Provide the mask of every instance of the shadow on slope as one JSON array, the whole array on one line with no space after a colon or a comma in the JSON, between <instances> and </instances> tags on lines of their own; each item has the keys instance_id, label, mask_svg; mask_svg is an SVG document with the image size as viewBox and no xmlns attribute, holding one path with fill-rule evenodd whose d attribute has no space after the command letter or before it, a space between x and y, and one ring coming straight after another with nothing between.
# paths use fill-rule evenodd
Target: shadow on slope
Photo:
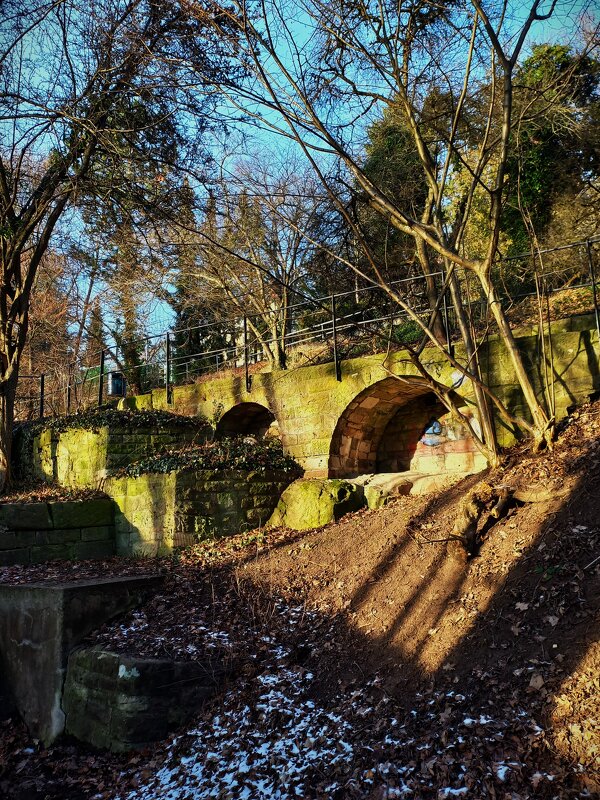
<instances>
[{"instance_id":1,"label":"shadow on slope","mask_svg":"<svg viewBox=\"0 0 600 800\"><path fill-rule=\"evenodd\" d=\"M597 643L600 600L600 432L599 409L592 408L586 428L572 427L555 452L535 458L524 454L515 468L487 476L492 484L515 482L542 488L543 502L520 505L490 530L478 556L462 565L448 557L445 541L452 526L458 501L478 478L469 478L434 498L405 498L381 512L363 512L307 536L297 546L275 550L256 562L242 566L239 573L249 584L302 599L321 614L322 624L312 624L316 634L305 633L301 652L316 676L315 692L325 699L351 683L365 681L378 672L384 689L408 710L415 692L442 687L468 692L480 705L523 707L546 729L548 743L570 762L579 761L595 789L600 785L597 769L600 740L597 712L600 655Z\"/></svg>"}]
</instances>

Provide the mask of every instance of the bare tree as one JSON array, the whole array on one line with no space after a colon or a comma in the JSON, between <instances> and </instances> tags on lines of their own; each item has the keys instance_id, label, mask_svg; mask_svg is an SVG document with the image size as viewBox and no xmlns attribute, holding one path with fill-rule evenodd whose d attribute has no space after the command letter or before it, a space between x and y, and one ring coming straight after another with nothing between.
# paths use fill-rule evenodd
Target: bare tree
<instances>
[{"instance_id":1,"label":"bare tree","mask_svg":"<svg viewBox=\"0 0 600 800\"><path fill-rule=\"evenodd\" d=\"M168 169L180 156L189 164L194 163L195 149L181 152L187 138L206 130L211 102L202 89L207 75L213 82L224 65L224 47L231 32L224 18L219 41L213 37L214 8L196 4L193 19L173 0L92 0L84 9L72 0L5 0L0 28L0 129L2 137L0 163L0 491L8 478L14 401L21 358L28 334L30 304L38 269L59 222L74 199L86 195L99 204L118 196L119 189L135 187L149 201L156 185L146 180L147 170L138 167L151 161ZM189 59L195 63L194 76L188 68Z\"/></svg>"},{"instance_id":2,"label":"bare tree","mask_svg":"<svg viewBox=\"0 0 600 800\"><path fill-rule=\"evenodd\" d=\"M67 371L72 345L72 338L69 332L70 315L69 310L73 284L64 258L50 250L44 255L37 276L35 290L30 310L29 333L22 360L27 377L19 386L17 394L17 405L20 419L37 418L40 408L40 374L45 376L45 405L47 409L64 410L65 388L68 378Z\"/></svg>"},{"instance_id":3,"label":"bare tree","mask_svg":"<svg viewBox=\"0 0 600 800\"><path fill-rule=\"evenodd\" d=\"M473 382L487 455L494 461L497 451L490 402L505 419L531 435L537 448L552 441L554 421L537 396L510 327L492 269L498 254L506 192L505 184L516 119L514 73L533 27L555 13L556 0L533 0L525 11L508 2L495 5L478 0L432 4L423 0L380 2L348 0L306 0L293 6L262 0L257 11L239 0L232 5L231 19L245 36L245 57L253 66L253 78L242 89L221 82L218 87L232 103L265 128L294 141L303 152L362 246L369 267L362 273L376 281L421 326L428 341ZM432 257L444 266L465 345L466 359L460 360L436 338L432 323L424 324L388 282L348 209L327 183L328 165L333 160L343 164L367 205L399 231L413 238L425 275ZM392 106L400 112L418 158L426 198L419 210L404 205L364 169L360 153L365 122L381 116L381 110ZM512 417L480 376L477 347L469 320L462 308L458 278L462 272L474 278L510 358L525 401L528 416ZM476 196L488 220L486 236L477 254L470 253L465 238ZM438 385L415 350L411 355L420 372L445 403L452 403L448 388ZM463 178L458 198L455 176L461 169Z\"/></svg>"},{"instance_id":4,"label":"bare tree","mask_svg":"<svg viewBox=\"0 0 600 800\"><path fill-rule=\"evenodd\" d=\"M181 246L195 254L177 274L176 283L187 307L218 307L221 318L244 316L251 331L269 363L283 369L286 362L286 334L289 329L289 308L304 295L320 230L323 226L328 204L313 176L298 172L298 162L291 157L279 163L275 155L268 159L264 157L240 161L214 185L203 222L191 240L188 230L180 230Z\"/></svg>"}]
</instances>

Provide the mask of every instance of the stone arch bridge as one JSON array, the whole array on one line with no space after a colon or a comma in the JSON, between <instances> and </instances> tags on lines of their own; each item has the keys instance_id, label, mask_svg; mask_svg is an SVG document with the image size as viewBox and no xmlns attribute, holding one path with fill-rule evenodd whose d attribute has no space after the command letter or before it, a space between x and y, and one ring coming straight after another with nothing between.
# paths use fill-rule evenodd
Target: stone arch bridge
<instances>
[{"instance_id":1,"label":"stone arch bridge","mask_svg":"<svg viewBox=\"0 0 600 800\"><path fill-rule=\"evenodd\" d=\"M452 421L444 408L428 390L403 352L388 355L372 355L341 362L339 380L333 363L254 374L249 392L243 375L216 376L172 390L170 404L164 389L127 399L128 406L140 408L161 408L188 415L202 415L215 423L217 435L240 433L259 435L277 431L285 450L301 463L308 477L353 477L366 473L412 470L420 472L472 471L485 465L465 427ZM552 374L557 417L564 416L568 407L586 400L600 389L598 334L593 316L585 315L558 321L551 326L552 362L544 365L537 327L517 331L518 342L538 392L543 393L543 373ZM497 337L489 337L481 351L484 378L514 413L526 413L508 356ZM454 388L468 414L473 414L471 385L449 366L434 348L428 352L429 365L438 379ZM501 444L513 442L512 431L497 422Z\"/></svg>"}]
</instances>

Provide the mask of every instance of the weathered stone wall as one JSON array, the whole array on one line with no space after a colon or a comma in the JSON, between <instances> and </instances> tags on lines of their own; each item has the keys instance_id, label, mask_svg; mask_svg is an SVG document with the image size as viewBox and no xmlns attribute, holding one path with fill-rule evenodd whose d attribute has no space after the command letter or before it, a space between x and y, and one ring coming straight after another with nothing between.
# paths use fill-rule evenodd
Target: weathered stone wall
<instances>
[{"instance_id":1,"label":"weathered stone wall","mask_svg":"<svg viewBox=\"0 0 600 800\"><path fill-rule=\"evenodd\" d=\"M126 751L165 738L169 731L185 723L203 703L221 687L227 674L225 663L211 659L177 662L166 659L144 658L119 654L93 647L77 649L69 657L62 704L66 717L66 732L96 747L108 748L114 751Z\"/></svg>"},{"instance_id":2,"label":"weathered stone wall","mask_svg":"<svg viewBox=\"0 0 600 800\"><path fill-rule=\"evenodd\" d=\"M156 591L163 579L159 576L134 576L69 582L55 585L38 584L0 585L0 670L4 675L11 695L32 736L49 745L64 729L64 714L61 708L61 697L69 652L88 634L105 622L139 604L146 593Z\"/></svg>"},{"instance_id":3,"label":"weathered stone wall","mask_svg":"<svg viewBox=\"0 0 600 800\"><path fill-rule=\"evenodd\" d=\"M74 560L107 558L115 554L114 504L112 500L98 500L0 505L0 566L19 564L35 564L50 560Z\"/></svg>"},{"instance_id":4,"label":"weathered stone wall","mask_svg":"<svg viewBox=\"0 0 600 800\"><path fill-rule=\"evenodd\" d=\"M173 405L168 405L165 390L156 390L150 395L127 399L127 407L166 409L182 414L199 415L212 419L218 411L225 415L240 404L259 404L275 414L285 450L303 466L307 477L332 475L331 460L339 456L332 447L338 423L348 406L362 393L366 397L392 373L409 380L398 382L398 395L405 391L407 400L426 392L419 384L418 375L402 351L387 356L376 355L343 361L341 365L342 381L337 382L333 363L254 375L249 394L242 376L225 377L173 389ZM585 315L556 322L552 326L553 364L546 364L550 374L554 375L557 419L564 416L569 405L586 400L591 393L600 389L600 373L598 340L593 315ZM528 415L508 354L497 337L489 337L480 349L484 377L514 414ZM539 396L543 395L544 367L537 326L514 332ZM455 386L458 394L471 403L472 391L468 382L460 382L460 377L434 348L426 352L426 360L436 378L447 385ZM501 445L510 445L514 440L512 431L499 421L498 432ZM464 363L464 354L458 346L455 355Z\"/></svg>"},{"instance_id":5,"label":"weathered stone wall","mask_svg":"<svg viewBox=\"0 0 600 800\"><path fill-rule=\"evenodd\" d=\"M103 426L92 430L76 428L65 431L57 431L47 428L34 438L31 454L20 453L20 461L31 457L31 470L36 477L57 482L62 486L73 487L97 487L109 471L122 467L169 449L177 449L192 442L204 441L206 436L197 430L180 427L169 429L160 428L112 427ZM27 464L22 463L21 468L27 468Z\"/></svg>"},{"instance_id":6,"label":"weathered stone wall","mask_svg":"<svg viewBox=\"0 0 600 800\"><path fill-rule=\"evenodd\" d=\"M473 472L485 467L485 460L478 450L466 425L453 419L442 404L432 395L428 395L419 401L408 404L394 415L385 429L377 455L377 472L413 471L431 475L449 472Z\"/></svg>"},{"instance_id":7,"label":"weathered stone wall","mask_svg":"<svg viewBox=\"0 0 600 800\"><path fill-rule=\"evenodd\" d=\"M146 553L150 555L167 552L175 547L186 546L207 538L224 536L255 528L266 523L274 509L282 492L294 478L282 473L241 472L217 470L204 470L112 478L106 481L105 489L115 501L117 507L115 520L117 553L123 555Z\"/></svg>"}]
</instances>

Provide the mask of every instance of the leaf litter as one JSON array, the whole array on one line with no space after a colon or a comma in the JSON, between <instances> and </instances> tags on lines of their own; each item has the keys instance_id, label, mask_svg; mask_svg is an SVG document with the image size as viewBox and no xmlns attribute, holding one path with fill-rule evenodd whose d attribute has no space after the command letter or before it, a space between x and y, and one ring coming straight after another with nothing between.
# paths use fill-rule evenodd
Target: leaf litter
<instances>
[{"instance_id":1,"label":"leaf litter","mask_svg":"<svg viewBox=\"0 0 600 800\"><path fill-rule=\"evenodd\" d=\"M68 738L48 749L29 739L21 723L10 717L0 724L0 796L16 800L149 800L335 798L382 800L386 798L578 798L598 796L600 665L598 638L600 571L600 405L594 404L571 416L554 451L534 457L522 452L485 480L542 486L549 500L517 507L486 537L480 554L458 576L446 571L443 544L427 544L451 525L453 510L464 489L459 485L439 498L405 498L384 510L360 512L322 530L300 534L289 531L257 531L199 546L173 559L88 562L77 566L80 576L163 571L166 583L146 605L97 632L90 640L121 652L191 659L210 651L231 662L233 679L184 729L142 751L126 755L95 751ZM71 565L50 564L3 570L0 579L9 582L73 577Z\"/></svg>"}]
</instances>

